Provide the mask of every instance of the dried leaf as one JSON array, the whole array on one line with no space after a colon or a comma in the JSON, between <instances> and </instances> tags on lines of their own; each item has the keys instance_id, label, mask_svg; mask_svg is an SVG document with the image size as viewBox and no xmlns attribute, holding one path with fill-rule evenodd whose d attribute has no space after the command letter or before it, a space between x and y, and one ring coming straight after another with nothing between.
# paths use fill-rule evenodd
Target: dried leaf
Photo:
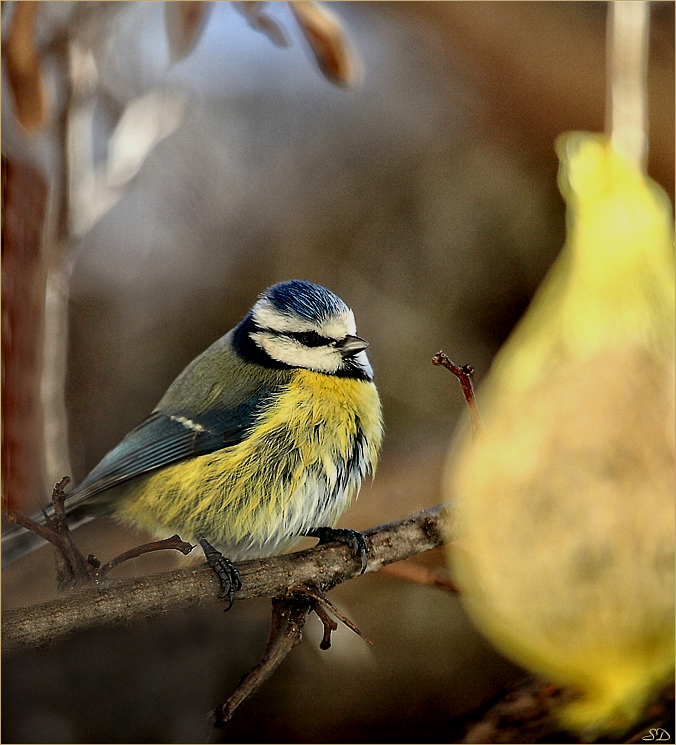
<instances>
[{"instance_id":1,"label":"dried leaf","mask_svg":"<svg viewBox=\"0 0 676 745\"><path fill-rule=\"evenodd\" d=\"M210 3L199 0L189 1L178 0L178 1L165 2L165 27L169 48L170 62L173 64L185 58L195 47L206 24L210 9Z\"/></svg>"},{"instance_id":2,"label":"dried leaf","mask_svg":"<svg viewBox=\"0 0 676 745\"><path fill-rule=\"evenodd\" d=\"M184 100L175 93L162 90L154 90L144 96L134 100L127 105L110 140L108 151L107 180L109 187L120 188L129 182L136 174L145 160L156 144L178 129L185 113L186 107Z\"/></svg>"},{"instance_id":3,"label":"dried leaf","mask_svg":"<svg viewBox=\"0 0 676 745\"><path fill-rule=\"evenodd\" d=\"M44 128L47 118L46 96L40 60L33 38L35 23L40 3L32 0L15 3L10 29L3 47L7 78L12 95L16 116L19 122L27 132L36 133Z\"/></svg>"},{"instance_id":4,"label":"dried leaf","mask_svg":"<svg viewBox=\"0 0 676 745\"><path fill-rule=\"evenodd\" d=\"M109 141L107 159L94 169L86 149L88 133L92 125L87 116L76 118L81 134L79 138L72 137L71 157L78 174L74 181L77 186L71 191L71 230L74 235L82 236L124 196L126 186L138 172L148 156L159 142L177 130L183 119L186 109L186 101L176 92L158 89L130 102L126 107Z\"/></svg>"},{"instance_id":5,"label":"dried leaf","mask_svg":"<svg viewBox=\"0 0 676 745\"><path fill-rule=\"evenodd\" d=\"M256 0L247 0L244 2L237 3L236 6L248 21L252 28L265 34L275 46L282 48L289 47L289 42L281 26L270 16L263 12L262 7L263 3Z\"/></svg>"},{"instance_id":6,"label":"dried leaf","mask_svg":"<svg viewBox=\"0 0 676 745\"><path fill-rule=\"evenodd\" d=\"M290 6L302 32L307 41L323 75L331 82L343 87L350 87L358 84L361 80L361 70L356 57L349 45L343 29L336 16L318 3L307 0L295 0Z\"/></svg>"}]
</instances>

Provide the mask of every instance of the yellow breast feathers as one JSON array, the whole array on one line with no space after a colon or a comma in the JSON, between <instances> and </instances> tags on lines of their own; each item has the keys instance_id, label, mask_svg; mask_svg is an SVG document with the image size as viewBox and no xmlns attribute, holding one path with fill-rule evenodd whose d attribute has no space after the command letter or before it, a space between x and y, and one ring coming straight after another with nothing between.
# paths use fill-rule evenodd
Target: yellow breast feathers
<instances>
[{"instance_id":1,"label":"yellow breast feathers","mask_svg":"<svg viewBox=\"0 0 676 745\"><path fill-rule=\"evenodd\" d=\"M132 482L117 511L118 517L158 534L179 533L185 541L201 535L234 560L277 554L310 528L333 525L348 506L366 474L374 471L382 438L382 425L380 401L374 384L367 381L321 374L298 368L289 384L258 417L246 438L236 445L180 462Z\"/></svg>"}]
</instances>

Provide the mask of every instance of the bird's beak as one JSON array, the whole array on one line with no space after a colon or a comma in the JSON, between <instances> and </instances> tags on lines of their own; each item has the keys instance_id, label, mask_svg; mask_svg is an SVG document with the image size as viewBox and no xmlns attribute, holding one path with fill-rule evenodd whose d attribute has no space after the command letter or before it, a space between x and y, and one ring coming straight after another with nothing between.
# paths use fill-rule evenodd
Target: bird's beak
<instances>
[{"instance_id":1,"label":"bird's beak","mask_svg":"<svg viewBox=\"0 0 676 745\"><path fill-rule=\"evenodd\" d=\"M355 335L348 335L336 344L337 347L343 357L350 357L365 349L369 345L367 341Z\"/></svg>"}]
</instances>

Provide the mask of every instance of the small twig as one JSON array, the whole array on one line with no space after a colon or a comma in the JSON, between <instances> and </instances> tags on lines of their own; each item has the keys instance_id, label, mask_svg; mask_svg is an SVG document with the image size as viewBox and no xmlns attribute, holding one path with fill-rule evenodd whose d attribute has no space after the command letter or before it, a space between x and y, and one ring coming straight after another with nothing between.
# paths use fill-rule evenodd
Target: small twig
<instances>
[{"instance_id":1,"label":"small twig","mask_svg":"<svg viewBox=\"0 0 676 745\"><path fill-rule=\"evenodd\" d=\"M43 525L15 510L4 502L4 510L10 522L17 524L35 533L61 550L65 552L65 546L62 536L56 533L50 525Z\"/></svg>"},{"instance_id":2,"label":"small twig","mask_svg":"<svg viewBox=\"0 0 676 745\"><path fill-rule=\"evenodd\" d=\"M71 589L82 584L95 584L96 578L94 565L86 560L76 545L68 526L65 508L65 487L70 481L69 476L64 476L60 481L56 483L53 489L51 500L54 508L54 514L52 520L45 514L46 519L50 521L56 533L62 536L66 550L60 549L60 553L57 557L57 586L60 591Z\"/></svg>"},{"instance_id":3,"label":"small twig","mask_svg":"<svg viewBox=\"0 0 676 745\"><path fill-rule=\"evenodd\" d=\"M169 538L143 544L124 552L102 566L97 573L97 581L103 580L109 571L124 562L147 553L163 550L177 550L186 555L192 551L195 546L181 540L180 536L177 534Z\"/></svg>"},{"instance_id":4,"label":"small twig","mask_svg":"<svg viewBox=\"0 0 676 745\"><path fill-rule=\"evenodd\" d=\"M289 588L289 596L272 598L272 608L270 634L264 655L260 663L244 676L236 689L226 701L211 712L210 723L212 728L221 728L232 718L234 711L266 681L294 647L302 641L302 631L310 611L316 612L324 627L324 632L320 647L324 651L331 647L331 634L338 628L338 624L328 615L327 608L349 628L370 644L372 643L327 597L321 587L310 585L294 585Z\"/></svg>"},{"instance_id":5,"label":"small twig","mask_svg":"<svg viewBox=\"0 0 676 745\"><path fill-rule=\"evenodd\" d=\"M211 712L210 721L212 728L221 728L230 720L237 707L265 682L293 648L302 641L302 631L313 603L312 599L296 595L286 598L273 598L271 628L278 630L276 637L268 646L261 662L244 677L235 691L226 701Z\"/></svg>"},{"instance_id":6,"label":"small twig","mask_svg":"<svg viewBox=\"0 0 676 745\"><path fill-rule=\"evenodd\" d=\"M324 630L323 636L319 646L323 650L328 650L331 646L331 634L337 630L338 626L337 622L331 618L327 611L322 606L318 601L313 604L313 610L323 624Z\"/></svg>"},{"instance_id":7,"label":"small twig","mask_svg":"<svg viewBox=\"0 0 676 745\"><path fill-rule=\"evenodd\" d=\"M48 515L43 509L45 521L44 525L8 507L7 513L10 520L35 533L54 545L58 551L56 556L57 586L59 590L71 589L77 586L95 584L95 567L84 558L74 542L67 524L64 502L66 497L64 488L70 481L69 476L65 476L53 486L51 499L54 510L53 516Z\"/></svg>"},{"instance_id":8,"label":"small twig","mask_svg":"<svg viewBox=\"0 0 676 745\"><path fill-rule=\"evenodd\" d=\"M483 425L476 400L473 383L474 368L468 364L460 366L453 363L443 351L439 351L433 358L433 364L442 366L451 371L458 379L461 385L464 396L471 415L473 430L475 435L483 433Z\"/></svg>"},{"instance_id":9,"label":"small twig","mask_svg":"<svg viewBox=\"0 0 676 745\"><path fill-rule=\"evenodd\" d=\"M176 535L164 540L156 541L141 545L124 552L102 566L99 560L90 554L85 560L73 539L68 524L64 502L66 497L64 488L71 480L65 475L53 488L52 497L53 515L43 509L44 525L6 506L7 515L11 521L37 534L55 546L58 550L55 556L57 580L57 589L62 592L83 584L99 584L111 570L124 562L150 552L162 550L177 550L186 555L195 547L183 541Z\"/></svg>"},{"instance_id":10,"label":"small twig","mask_svg":"<svg viewBox=\"0 0 676 745\"><path fill-rule=\"evenodd\" d=\"M317 586L301 585L294 585L289 588L290 592L298 593L310 596L315 602L313 609L322 620L322 614L317 609L318 605L326 607L345 625L370 645L374 643L360 631L353 622L338 609L328 598L322 589ZM328 647L321 647L327 650L330 645L330 641Z\"/></svg>"}]
</instances>

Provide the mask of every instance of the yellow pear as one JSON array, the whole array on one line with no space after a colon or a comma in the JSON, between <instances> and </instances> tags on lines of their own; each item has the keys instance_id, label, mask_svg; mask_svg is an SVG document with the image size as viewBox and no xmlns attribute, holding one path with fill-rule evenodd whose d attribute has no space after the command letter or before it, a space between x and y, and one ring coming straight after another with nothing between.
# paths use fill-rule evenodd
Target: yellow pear
<instances>
[{"instance_id":1,"label":"yellow pear","mask_svg":"<svg viewBox=\"0 0 676 745\"><path fill-rule=\"evenodd\" d=\"M674 673L674 237L670 203L663 190L617 151L605 136L570 132L556 142L560 161L559 185L567 205L567 243L525 315L496 358L479 396L486 431L473 441L468 436L453 450L446 479L447 496L457 499L463 527L462 550L451 550L451 558L468 612L496 646L520 664L580 694L561 714L566 726L585 734L624 731L639 719L651 697Z\"/></svg>"}]
</instances>

